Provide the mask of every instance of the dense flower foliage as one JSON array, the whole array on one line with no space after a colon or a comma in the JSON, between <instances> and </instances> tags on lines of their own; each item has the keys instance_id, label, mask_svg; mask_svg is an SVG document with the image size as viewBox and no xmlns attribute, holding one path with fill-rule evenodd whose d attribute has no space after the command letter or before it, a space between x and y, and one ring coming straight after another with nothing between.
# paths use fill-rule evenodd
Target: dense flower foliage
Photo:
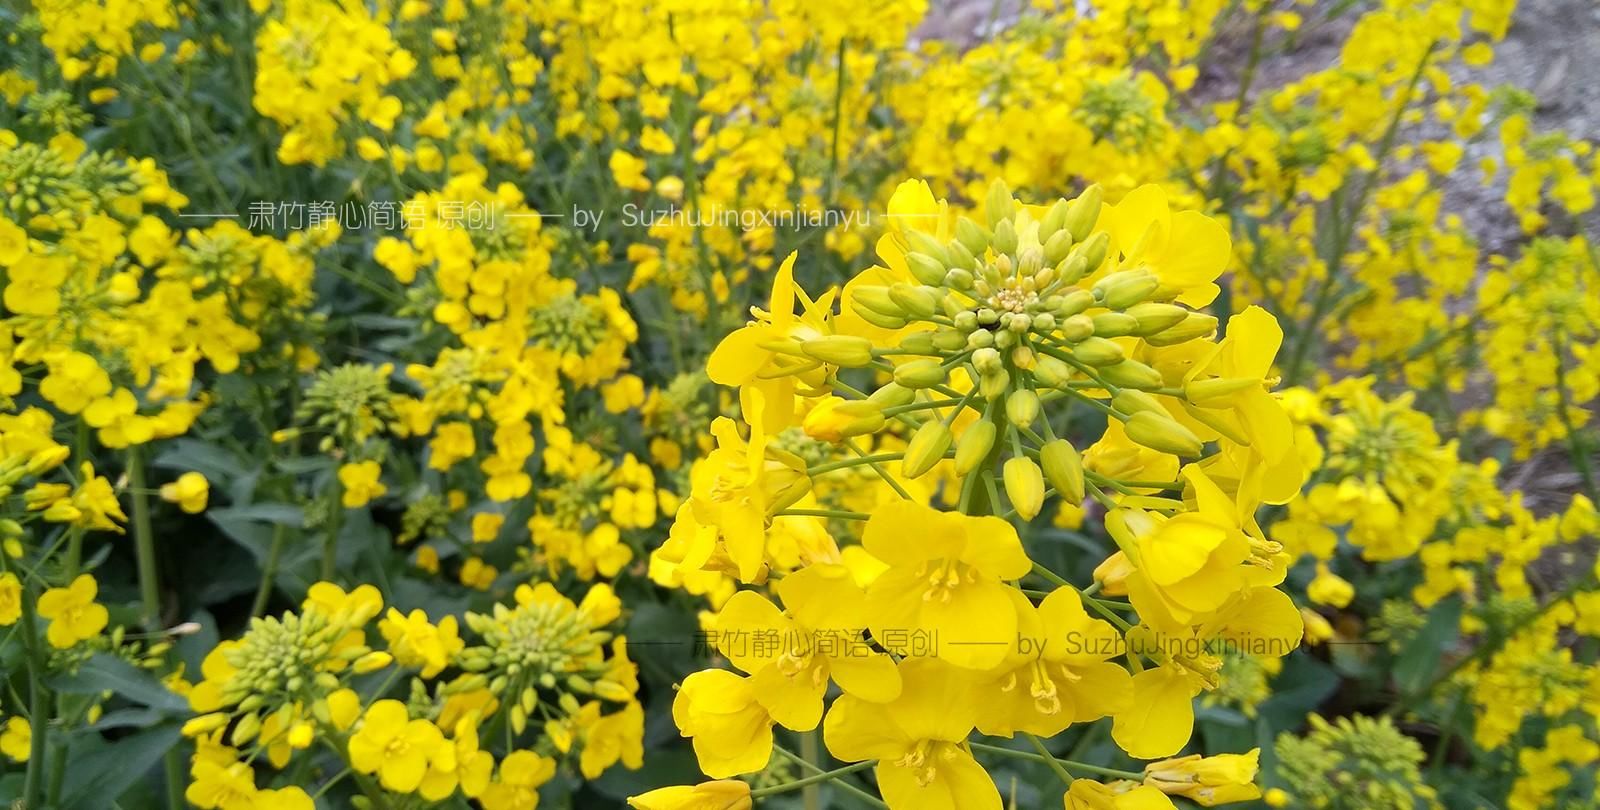
<instances>
[{"instance_id":1,"label":"dense flower foliage","mask_svg":"<svg viewBox=\"0 0 1600 810\"><path fill-rule=\"evenodd\" d=\"M971 44L928 36L924 0L586 3L268 0L214 7L168 0L37 1L0 10L0 682L0 799L24 808L109 806L260 810L634 806L646 810L796 806L1141 810L1241 803L1320 808L1588 807L1600 753L1600 483L1600 327L1594 144L1541 128L1531 92L1477 82L1518 13L1513 0L1375 0L1353 3L1135 0L997 5ZM1291 75L1264 66L1320 37L1337 52ZM1463 203L1463 182L1494 190ZM1520 236L1490 241L1491 220Z\"/></svg>"}]
</instances>

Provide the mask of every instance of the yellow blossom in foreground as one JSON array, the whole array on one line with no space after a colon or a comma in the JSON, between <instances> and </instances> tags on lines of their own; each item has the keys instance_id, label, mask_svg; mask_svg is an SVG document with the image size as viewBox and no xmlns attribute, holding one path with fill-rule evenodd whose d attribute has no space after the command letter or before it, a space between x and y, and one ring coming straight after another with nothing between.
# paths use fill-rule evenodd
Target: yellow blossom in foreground
<instances>
[{"instance_id":1,"label":"yellow blossom in foreground","mask_svg":"<svg viewBox=\"0 0 1600 810\"><path fill-rule=\"evenodd\" d=\"M358 508L367 504L370 500L387 492L387 488L380 482L381 469L378 462L369 460L342 465L338 471L338 478L342 488L342 505L347 508Z\"/></svg>"},{"instance_id":2,"label":"yellow blossom in foreground","mask_svg":"<svg viewBox=\"0 0 1600 810\"><path fill-rule=\"evenodd\" d=\"M749 783L738 780L719 780L692 786L674 786L657 789L644 794L627 798L629 805L637 810L748 810L752 806Z\"/></svg>"},{"instance_id":3,"label":"yellow blossom in foreground","mask_svg":"<svg viewBox=\"0 0 1600 810\"><path fill-rule=\"evenodd\" d=\"M168 502L177 503L183 511L193 514L201 512L206 508L209 492L209 483L201 473L191 471L183 474L176 481L162 485L160 492L161 497Z\"/></svg>"},{"instance_id":4,"label":"yellow blossom in foreground","mask_svg":"<svg viewBox=\"0 0 1600 810\"><path fill-rule=\"evenodd\" d=\"M105 607L95 602L99 586L91 575L81 574L66 588L51 588L39 597L37 607L39 616L50 621L47 631L47 638L53 647L65 649L99 634L108 623L109 614Z\"/></svg>"}]
</instances>

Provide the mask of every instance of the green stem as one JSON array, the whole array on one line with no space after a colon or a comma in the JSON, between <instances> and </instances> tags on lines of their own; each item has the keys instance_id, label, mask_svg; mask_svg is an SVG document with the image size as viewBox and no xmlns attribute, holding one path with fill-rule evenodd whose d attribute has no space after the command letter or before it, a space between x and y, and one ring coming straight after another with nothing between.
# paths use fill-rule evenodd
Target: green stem
<instances>
[{"instance_id":1,"label":"green stem","mask_svg":"<svg viewBox=\"0 0 1600 810\"><path fill-rule=\"evenodd\" d=\"M868 466L901 497L906 500L912 499L908 492L876 461L868 461ZM868 454L852 439L846 439L846 446L860 458L868 458Z\"/></svg>"},{"instance_id":2,"label":"green stem","mask_svg":"<svg viewBox=\"0 0 1600 810\"><path fill-rule=\"evenodd\" d=\"M801 734L801 753L805 760L812 763L818 763L821 756L818 736L819 732L815 730ZM801 793L805 810L821 810L820 789L817 784L806 785Z\"/></svg>"},{"instance_id":3,"label":"green stem","mask_svg":"<svg viewBox=\"0 0 1600 810\"><path fill-rule=\"evenodd\" d=\"M1037 751L1041 758L1056 774L1063 784L1070 786L1073 781L1073 777L1065 768L1049 751L1038 737L1032 734L1024 733L1023 735Z\"/></svg>"},{"instance_id":4,"label":"green stem","mask_svg":"<svg viewBox=\"0 0 1600 810\"><path fill-rule=\"evenodd\" d=\"M851 773L867 769L876 765L876 760L867 760L840 768L815 774L790 782L758 789L751 791L751 798L757 798L784 793L829 781Z\"/></svg>"},{"instance_id":5,"label":"green stem","mask_svg":"<svg viewBox=\"0 0 1600 810\"><path fill-rule=\"evenodd\" d=\"M29 757L24 783L22 807L28 808L41 806L44 793L43 771L45 767L46 744L49 733L49 706L50 695L44 684L43 672L47 655L40 644L36 624L35 610L36 594L26 578L21 578L22 584L20 625L28 658L29 694L28 720L31 732ZM0 570L6 569L6 555L0 553Z\"/></svg>"},{"instance_id":6,"label":"green stem","mask_svg":"<svg viewBox=\"0 0 1600 810\"><path fill-rule=\"evenodd\" d=\"M138 575L142 606L142 622L146 629L153 631L159 628L161 617L161 602L155 542L152 529L143 463L137 447L130 447L127 451L127 469L133 512L133 523Z\"/></svg>"},{"instance_id":7,"label":"green stem","mask_svg":"<svg viewBox=\"0 0 1600 810\"><path fill-rule=\"evenodd\" d=\"M267 558L264 564L257 590L252 605L250 616L255 617L263 615L274 588L274 583L282 552L287 539L287 528L281 523L275 525Z\"/></svg>"},{"instance_id":8,"label":"green stem","mask_svg":"<svg viewBox=\"0 0 1600 810\"><path fill-rule=\"evenodd\" d=\"M849 458L808 467L806 472L809 477L832 471L881 462L898 460L904 457L902 453L881 453L861 457Z\"/></svg>"},{"instance_id":9,"label":"green stem","mask_svg":"<svg viewBox=\"0 0 1600 810\"><path fill-rule=\"evenodd\" d=\"M337 548L339 536L343 521L342 486L335 477L329 492L329 515L321 562L320 577L323 581L334 581L337 569Z\"/></svg>"},{"instance_id":10,"label":"green stem","mask_svg":"<svg viewBox=\"0 0 1600 810\"><path fill-rule=\"evenodd\" d=\"M887 809L887 805L880 799L868 792L854 785L848 780L842 778L837 780L835 786L854 796L871 807ZM806 771L817 774L825 773L825 770L809 761L799 755L775 744L774 750L799 766Z\"/></svg>"},{"instance_id":11,"label":"green stem","mask_svg":"<svg viewBox=\"0 0 1600 810\"><path fill-rule=\"evenodd\" d=\"M1059 766L1072 770L1076 770L1103 776L1142 782L1144 775L1140 773L1097 766L1071 760L1064 760L1045 754L1035 754L992 745L970 742L969 746L974 750L1038 762L1053 761ZM1037 743L1037 739L1027 735Z\"/></svg>"}]
</instances>

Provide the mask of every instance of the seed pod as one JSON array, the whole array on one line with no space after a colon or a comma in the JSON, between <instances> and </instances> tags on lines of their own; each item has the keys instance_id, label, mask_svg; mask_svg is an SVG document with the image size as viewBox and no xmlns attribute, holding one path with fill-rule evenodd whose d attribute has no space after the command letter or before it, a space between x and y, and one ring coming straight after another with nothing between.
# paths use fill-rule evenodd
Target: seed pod
<instances>
[{"instance_id":1,"label":"seed pod","mask_svg":"<svg viewBox=\"0 0 1600 810\"><path fill-rule=\"evenodd\" d=\"M1042 472L1037 464L1025 456L1019 456L1008 459L1003 466L1003 478L1006 492L1013 506L1024 520L1031 520L1042 510L1044 495L1044 484Z\"/></svg>"},{"instance_id":2,"label":"seed pod","mask_svg":"<svg viewBox=\"0 0 1600 810\"><path fill-rule=\"evenodd\" d=\"M902 474L909 478L916 478L926 473L942 459L951 446L952 436L948 427L941 420L933 419L923 424L913 436L908 445L902 460Z\"/></svg>"},{"instance_id":3,"label":"seed pod","mask_svg":"<svg viewBox=\"0 0 1600 810\"><path fill-rule=\"evenodd\" d=\"M1159 371L1137 360L1128 359L1121 362L1100 368L1100 374L1104 380L1119 387L1143 390L1155 390L1161 388L1164 381Z\"/></svg>"},{"instance_id":4,"label":"seed pod","mask_svg":"<svg viewBox=\"0 0 1600 810\"><path fill-rule=\"evenodd\" d=\"M931 387L942 383L946 377L946 370L937 359L918 359L896 366L893 375L895 382L907 388L916 390Z\"/></svg>"},{"instance_id":5,"label":"seed pod","mask_svg":"<svg viewBox=\"0 0 1600 810\"><path fill-rule=\"evenodd\" d=\"M872 360L872 345L870 341L862 337L843 335L831 335L806 341L801 344L801 351L808 357L845 368L858 368L870 364Z\"/></svg>"},{"instance_id":6,"label":"seed pod","mask_svg":"<svg viewBox=\"0 0 1600 810\"><path fill-rule=\"evenodd\" d=\"M1006 411L1008 422L1019 427L1031 425L1038 415L1040 407L1038 396L1032 391L1027 389L1019 389L1011 393L1006 399Z\"/></svg>"},{"instance_id":7,"label":"seed pod","mask_svg":"<svg viewBox=\"0 0 1600 810\"><path fill-rule=\"evenodd\" d=\"M993 448L997 433L997 426L986 418L968 427L956 445L954 464L955 472L959 475L966 475L975 469L986 459Z\"/></svg>"},{"instance_id":8,"label":"seed pod","mask_svg":"<svg viewBox=\"0 0 1600 810\"><path fill-rule=\"evenodd\" d=\"M1106 339L1092 336L1082 339L1072 350L1074 356L1082 362L1092 366L1100 367L1109 366L1121 362L1127 358L1121 346Z\"/></svg>"},{"instance_id":9,"label":"seed pod","mask_svg":"<svg viewBox=\"0 0 1600 810\"><path fill-rule=\"evenodd\" d=\"M910 252L905 255L906 263L911 274L921 283L932 286L938 286L942 283L948 271L948 265L937 258L921 252Z\"/></svg>"},{"instance_id":10,"label":"seed pod","mask_svg":"<svg viewBox=\"0 0 1600 810\"><path fill-rule=\"evenodd\" d=\"M931 318L940 307L940 297L932 288L925 286L918 286L902 283L896 283L889 288L889 297L909 315L924 319Z\"/></svg>"},{"instance_id":11,"label":"seed pod","mask_svg":"<svg viewBox=\"0 0 1600 810\"><path fill-rule=\"evenodd\" d=\"M1108 338L1124 336L1132 333L1139 326L1136 318L1120 312L1105 311L1092 316L1095 335Z\"/></svg>"},{"instance_id":12,"label":"seed pod","mask_svg":"<svg viewBox=\"0 0 1600 810\"><path fill-rule=\"evenodd\" d=\"M1087 237L1099 217L1102 205L1103 191L1099 184L1090 186L1069 205L1063 224L1064 228L1070 233L1075 241L1081 242Z\"/></svg>"},{"instance_id":13,"label":"seed pod","mask_svg":"<svg viewBox=\"0 0 1600 810\"><path fill-rule=\"evenodd\" d=\"M1065 439L1054 439L1041 447L1040 457L1044 475L1052 487L1070 503L1081 504L1086 494L1081 457L1073 445Z\"/></svg>"},{"instance_id":14,"label":"seed pod","mask_svg":"<svg viewBox=\"0 0 1600 810\"><path fill-rule=\"evenodd\" d=\"M1189 430L1171 418L1148 411L1142 411L1130 417L1125 424L1125 432L1130 440L1148 448L1184 457L1196 458L1201 455L1203 446L1201 441Z\"/></svg>"}]
</instances>

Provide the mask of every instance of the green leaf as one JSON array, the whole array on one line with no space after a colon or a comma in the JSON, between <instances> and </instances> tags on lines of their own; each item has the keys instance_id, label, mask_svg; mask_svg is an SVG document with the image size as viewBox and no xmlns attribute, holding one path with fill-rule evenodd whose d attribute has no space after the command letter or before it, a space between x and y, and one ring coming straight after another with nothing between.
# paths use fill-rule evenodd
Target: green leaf
<instances>
[{"instance_id":1,"label":"green leaf","mask_svg":"<svg viewBox=\"0 0 1600 810\"><path fill-rule=\"evenodd\" d=\"M298 528L303 528L305 516L303 508L297 505L285 503L263 502L236 507L210 510L208 514L216 521L229 520L255 521Z\"/></svg>"},{"instance_id":2,"label":"green leaf","mask_svg":"<svg viewBox=\"0 0 1600 810\"><path fill-rule=\"evenodd\" d=\"M1426 624L1396 660L1392 671L1401 695L1412 696L1427 686L1435 674L1445 651L1454 645L1458 638L1463 604L1459 598L1453 597L1437 604L1429 614Z\"/></svg>"},{"instance_id":3,"label":"green leaf","mask_svg":"<svg viewBox=\"0 0 1600 810\"><path fill-rule=\"evenodd\" d=\"M152 676L122 659L106 653L96 653L73 674L54 677L48 682L52 689L71 694L95 694L110 691L139 704L158 710L176 714L188 714L190 710L186 699L168 689Z\"/></svg>"},{"instance_id":4,"label":"green leaf","mask_svg":"<svg viewBox=\"0 0 1600 810\"><path fill-rule=\"evenodd\" d=\"M166 752L181 742L180 728L176 722L118 739L116 742L87 753L70 757L69 773L66 783L72 786L62 804L63 810L101 810L139 781L158 764Z\"/></svg>"}]
</instances>

